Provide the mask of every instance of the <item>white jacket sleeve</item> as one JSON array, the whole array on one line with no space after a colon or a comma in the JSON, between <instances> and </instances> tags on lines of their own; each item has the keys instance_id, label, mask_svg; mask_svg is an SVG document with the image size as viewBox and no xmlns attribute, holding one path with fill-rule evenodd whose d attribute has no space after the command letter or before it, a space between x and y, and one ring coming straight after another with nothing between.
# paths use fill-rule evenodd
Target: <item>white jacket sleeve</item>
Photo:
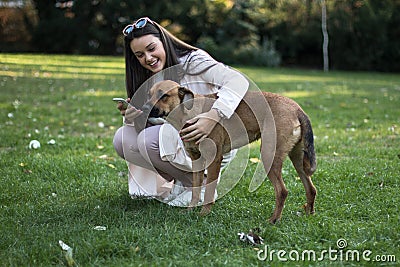
<instances>
[{"instance_id":1,"label":"white jacket sleeve","mask_svg":"<svg viewBox=\"0 0 400 267\"><path fill-rule=\"evenodd\" d=\"M204 75L206 80L211 80L219 89L217 93L218 98L214 104L213 107L221 112L226 118L230 118L233 114L240 102L243 98L247 91L249 87L249 83L247 79L241 74L237 71L229 67L222 64L223 63L218 63L217 65L209 69Z\"/></svg>"},{"instance_id":2,"label":"white jacket sleeve","mask_svg":"<svg viewBox=\"0 0 400 267\"><path fill-rule=\"evenodd\" d=\"M239 72L215 60L205 52L201 50L196 50L189 61L185 62L187 72L192 76L190 80L195 81L202 82L213 86L209 86L210 91L206 93L217 93L218 98L212 107L218 110L227 118L231 117L246 93L249 87L249 82L246 77ZM207 70L202 72L205 68Z\"/></svg>"}]
</instances>

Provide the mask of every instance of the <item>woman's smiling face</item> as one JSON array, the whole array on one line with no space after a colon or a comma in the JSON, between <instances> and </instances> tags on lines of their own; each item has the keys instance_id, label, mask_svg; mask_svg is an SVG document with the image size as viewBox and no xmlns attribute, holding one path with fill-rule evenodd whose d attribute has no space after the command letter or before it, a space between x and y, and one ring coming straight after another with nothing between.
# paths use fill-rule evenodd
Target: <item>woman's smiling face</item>
<instances>
[{"instance_id":1,"label":"woman's smiling face","mask_svg":"<svg viewBox=\"0 0 400 267\"><path fill-rule=\"evenodd\" d=\"M133 39L130 44L130 48L142 66L147 69L154 73L160 72L164 68L166 60L166 55L165 50L162 43L159 38L158 38L153 35L149 34Z\"/></svg>"}]
</instances>

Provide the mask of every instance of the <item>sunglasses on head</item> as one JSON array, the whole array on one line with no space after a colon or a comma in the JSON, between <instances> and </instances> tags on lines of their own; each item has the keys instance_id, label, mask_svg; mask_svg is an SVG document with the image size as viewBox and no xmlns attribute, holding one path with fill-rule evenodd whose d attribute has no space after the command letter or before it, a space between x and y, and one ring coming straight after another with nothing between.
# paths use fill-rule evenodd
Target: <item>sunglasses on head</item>
<instances>
[{"instance_id":1,"label":"sunglasses on head","mask_svg":"<svg viewBox=\"0 0 400 267\"><path fill-rule=\"evenodd\" d=\"M132 24L128 25L123 29L122 33L126 36L131 33L134 29L138 29L143 28L146 26L147 22L154 24L148 17L144 17L137 20Z\"/></svg>"}]
</instances>

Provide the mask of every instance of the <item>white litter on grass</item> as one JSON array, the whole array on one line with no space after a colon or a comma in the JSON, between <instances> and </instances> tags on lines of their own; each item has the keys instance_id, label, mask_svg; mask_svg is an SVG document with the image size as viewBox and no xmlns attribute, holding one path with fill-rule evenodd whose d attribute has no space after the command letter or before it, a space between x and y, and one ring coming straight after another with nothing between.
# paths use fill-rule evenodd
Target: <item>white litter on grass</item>
<instances>
[{"instance_id":1,"label":"white litter on grass","mask_svg":"<svg viewBox=\"0 0 400 267\"><path fill-rule=\"evenodd\" d=\"M8 118L14 118L14 114L12 113L8 113Z\"/></svg>"},{"instance_id":2,"label":"white litter on grass","mask_svg":"<svg viewBox=\"0 0 400 267\"><path fill-rule=\"evenodd\" d=\"M92 229L99 231L105 231L107 228L104 226L96 226Z\"/></svg>"},{"instance_id":3,"label":"white litter on grass","mask_svg":"<svg viewBox=\"0 0 400 267\"><path fill-rule=\"evenodd\" d=\"M32 149L36 149L40 148L41 145L39 141L37 140L31 140L29 144L29 148Z\"/></svg>"},{"instance_id":4,"label":"white litter on grass","mask_svg":"<svg viewBox=\"0 0 400 267\"><path fill-rule=\"evenodd\" d=\"M23 103L17 99L16 100L15 99L13 103L12 103L15 109L19 109L17 108Z\"/></svg>"},{"instance_id":5,"label":"white litter on grass","mask_svg":"<svg viewBox=\"0 0 400 267\"><path fill-rule=\"evenodd\" d=\"M73 251L71 247L66 244L61 240L59 240L59 244L61 247L64 252L65 250L65 257L67 261L68 266L70 266L70 267L75 265L75 260L73 258Z\"/></svg>"},{"instance_id":6,"label":"white litter on grass","mask_svg":"<svg viewBox=\"0 0 400 267\"><path fill-rule=\"evenodd\" d=\"M56 144L56 141L53 139L52 139L48 141L47 144L52 145Z\"/></svg>"},{"instance_id":7,"label":"white litter on grass","mask_svg":"<svg viewBox=\"0 0 400 267\"><path fill-rule=\"evenodd\" d=\"M71 248L71 247L66 244L61 240L59 240L59 245L61 246L62 250L67 251L73 248Z\"/></svg>"},{"instance_id":8,"label":"white litter on grass","mask_svg":"<svg viewBox=\"0 0 400 267\"><path fill-rule=\"evenodd\" d=\"M264 239L256 234L249 232L248 234L241 232L237 234L240 240L244 242L248 242L253 245L265 244L264 243Z\"/></svg>"}]
</instances>

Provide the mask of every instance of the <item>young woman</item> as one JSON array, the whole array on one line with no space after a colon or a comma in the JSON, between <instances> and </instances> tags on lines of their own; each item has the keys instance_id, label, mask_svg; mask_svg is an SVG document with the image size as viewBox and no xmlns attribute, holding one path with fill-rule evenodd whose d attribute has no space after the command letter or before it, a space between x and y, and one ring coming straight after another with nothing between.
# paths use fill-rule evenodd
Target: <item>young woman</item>
<instances>
[{"instance_id":1,"label":"young woman","mask_svg":"<svg viewBox=\"0 0 400 267\"><path fill-rule=\"evenodd\" d=\"M209 134L220 119L230 118L249 87L249 83L245 77L238 72L213 59L209 54L178 39L157 23L144 16L123 29L125 45L126 80L127 100L131 104L126 110L120 102L117 107L124 117L124 125L116 131L113 143L118 154L128 162L129 176L129 191L131 195L148 196L171 200L176 198L177 201L169 201L170 205L186 205L182 203L190 200L190 189L192 177L190 159L185 153L182 141L190 141L195 140L199 142ZM218 98L211 110L197 116L189 121L192 125L182 130L181 135L168 124L150 126L137 134L132 121L141 113L140 109L147 100L147 90L156 82L164 79L171 79L199 94L218 93ZM233 158L234 152L224 156L224 163L228 162ZM178 191L184 191L179 200Z\"/></svg>"}]
</instances>

